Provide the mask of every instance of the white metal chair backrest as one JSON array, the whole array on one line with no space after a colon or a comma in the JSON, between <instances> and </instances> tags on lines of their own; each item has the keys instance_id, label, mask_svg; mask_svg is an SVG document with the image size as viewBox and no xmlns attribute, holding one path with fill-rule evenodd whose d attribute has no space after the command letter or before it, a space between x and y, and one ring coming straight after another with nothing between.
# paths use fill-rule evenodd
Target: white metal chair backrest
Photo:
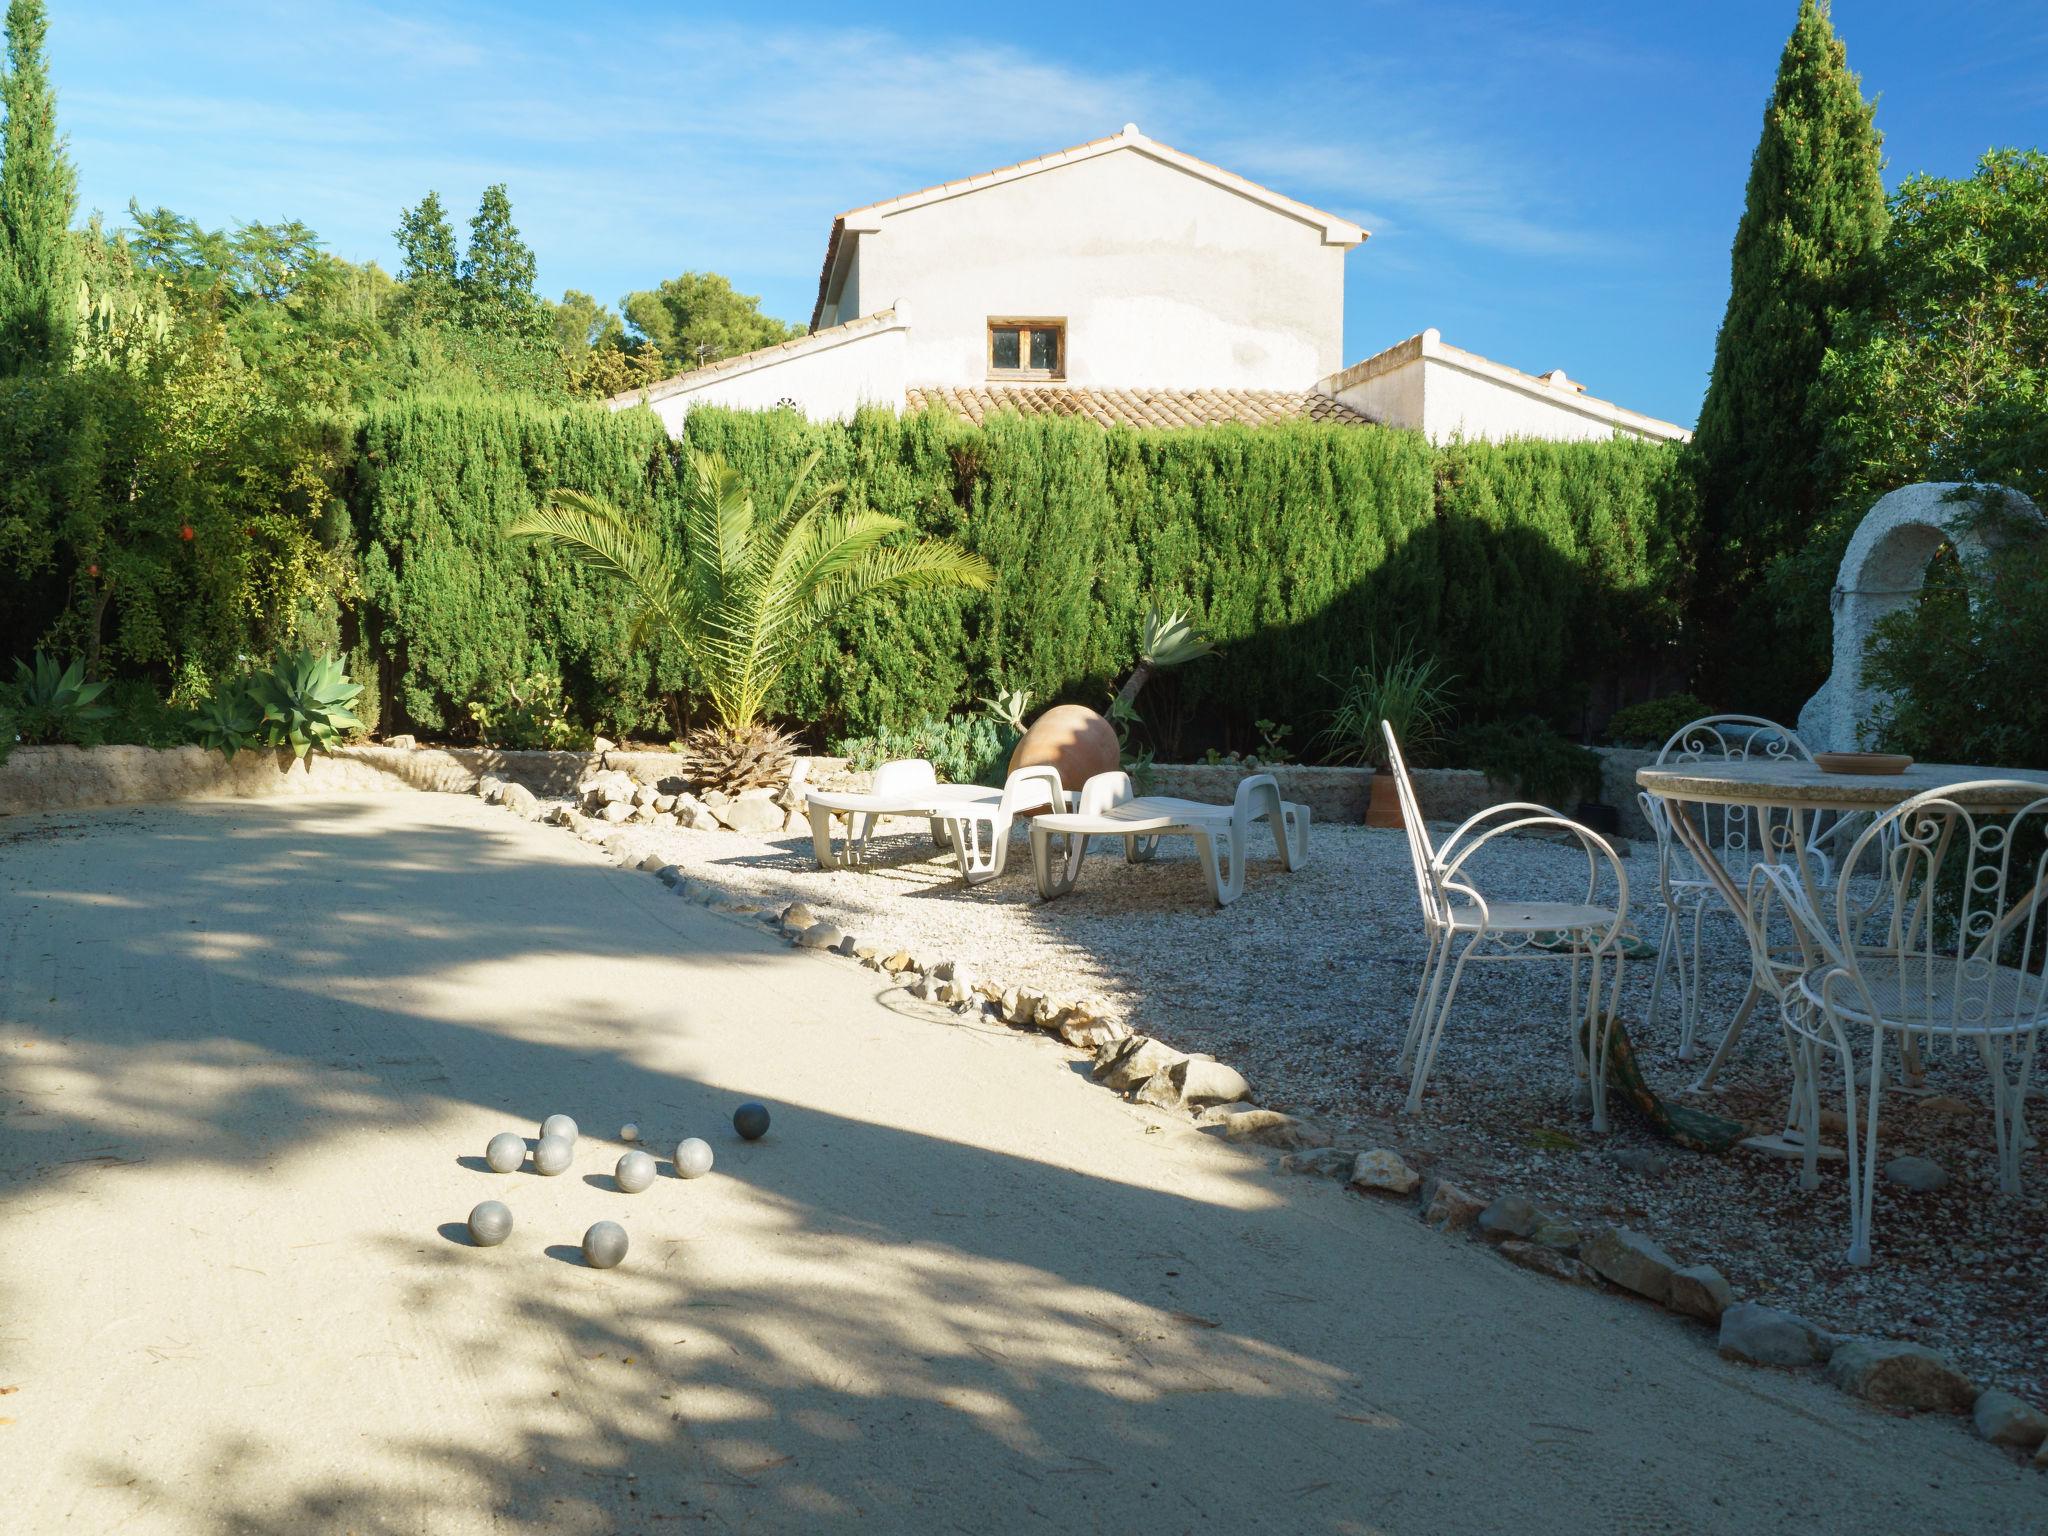
<instances>
[{"instance_id":1,"label":"white metal chair backrest","mask_svg":"<svg viewBox=\"0 0 2048 1536\"><path fill-rule=\"evenodd\" d=\"M1439 888L1435 865L1435 852L1428 835L1416 795L1396 736L1390 722L1383 720L1381 726L1387 749L1388 772L1393 776L1418 888L1418 896L1427 923L1442 924L1448 921L1448 902Z\"/></svg>"},{"instance_id":2,"label":"white metal chair backrest","mask_svg":"<svg viewBox=\"0 0 2048 1536\"><path fill-rule=\"evenodd\" d=\"M935 766L925 758L887 761L876 769L871 785L871 793L877 796L893 796L914 795L923 790L935 787L938 782Z\"/></svg>"},{"instance_id":3,"label":"white metal chair backrest","mask_svg":"<svg viewBox=\"0 0 2048 1536\"><path fill-rule=\"evenodd\" d=\"M1764 717L1736 714L1701 717L1673 733L1658 753L1654 766L1694 763L1753 761L1813 762L1812 753L1794 731ZM1771 822L1751 807L1704 805L1690 806L1685 813L1696 818L1707 843L1719 851L1724 867L1733 868L1787 851L1769 846L1783 821ZM1668 855L1680 862L1679 877L1697 881L1705 878L1692 856L1669 836L1668 818L1674 809L1646 794L1642 804Z\"/></svg>"},{"instance_id":4,"label":"white metal chair backrest","mask_svg":"<svg viewBox=\"0 0 2048 1536\"><path fill-rule=\"evenodd\" d=\"M1923 793L1876 817L1852 845L1837 883L1830 941L1861 1005L1903 1028L1939 1036L2048 1026L2048 794L2037 781L1981 780Z\"/></svg>"}]
</instances>

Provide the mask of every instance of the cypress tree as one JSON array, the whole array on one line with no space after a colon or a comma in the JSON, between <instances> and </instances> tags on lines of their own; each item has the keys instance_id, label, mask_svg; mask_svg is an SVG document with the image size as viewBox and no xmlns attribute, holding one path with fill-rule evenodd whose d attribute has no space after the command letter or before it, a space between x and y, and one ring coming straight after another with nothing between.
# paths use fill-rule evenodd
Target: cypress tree
<instances>
[{"instance_id":1,"label":"cypress tree","mask_svg":"<svg viewBox=\"0 0 2048 1536\"><path fill-rule=\"evenodd\" d=\"M416 207L402 210L400 223L394 234L400 246L401 256L398 278L405 285L404 306L409 315L430 323L454 319L458 279L458 257L455 236L437 192L430 190Z\"/></svg>"},{"instance_id":2,"label":"cypress tree","mask_svg":"<svg viewBox=\"0 0 2048 1536\"><path fill-rule=\"evenodd\" d=\"M1887 217L1874 108L1864 97L1822 0L1803 0L1765 112L1731 256L1731 290L1695 441L1701 475L1707 632L1729 631L1729 603L1777 557L1796 547L1829 499L1816 465L1821 434L1815 408L1821 365L1830 340L1830 311L1855 307L1868 293Z\"/></svg>"},{"instance_id":3,"label":"cypress tree","mask_svg":"<svg viewBox=\"0 0 2048 1536\"><path fill-rule=\"evenodd\" d=\"M470 227L470 240L460 268L459 287L463 324L473 329L506 334L532 335L545 322L535 292L536 260L513 223L507 187L501 183L486 188Z\"/></svg>"},{"instance_id":4,"label":"cypress tree","mask_svg":"<svg viewBox=\"0 0 2048 1536\"><path fill-rule=\"evenodd\" d=\"M44 55L48 20L41 0L10 0L5 20L7 65L0 92L6 119L0 133L0 373L14 374L29 366L67 362L77 306L78 264L70 226L76 203L76 176L57 130L54 95Z\"/></svg>"}]
</instances>

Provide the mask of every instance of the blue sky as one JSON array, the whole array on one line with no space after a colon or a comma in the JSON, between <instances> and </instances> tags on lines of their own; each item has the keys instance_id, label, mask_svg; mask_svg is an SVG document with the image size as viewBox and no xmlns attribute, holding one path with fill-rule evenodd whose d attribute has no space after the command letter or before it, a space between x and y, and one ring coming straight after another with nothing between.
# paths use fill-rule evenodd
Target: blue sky
<instances>
[{"instance_id":1,"label":"blue sky","mask_svg":"<svg viewBox=\"0 0 2048 1536\"><path fill-rule=\"evenodd\" d=\"M85 205L121 222L130 196L214 223L300 217L340 255L392 264L397 212L433 187L464 220L486 183L505 180L549 296L575 286L607 301L688 268L722 270L783 318L808 319L829 221L839 210L1116 131L1123 123L1367 225L1374 237L1348 258L1345 361L1349 362L1433 324L1452 342L1533 371L1558 366L1623 405L1691 423L1705 385L1749 155L1795 1L1676 5L1395 3L1031 5L994 8L987 22L960 5L720 7L682 4L364 3L54 4L52 60ZM2040 143L2048 116L2048 8L2034 0L1836 0L1835 19L1885 130L1888 183L1911 170L1964 175L1987 146Z\"/></svg>"}]
</instances>

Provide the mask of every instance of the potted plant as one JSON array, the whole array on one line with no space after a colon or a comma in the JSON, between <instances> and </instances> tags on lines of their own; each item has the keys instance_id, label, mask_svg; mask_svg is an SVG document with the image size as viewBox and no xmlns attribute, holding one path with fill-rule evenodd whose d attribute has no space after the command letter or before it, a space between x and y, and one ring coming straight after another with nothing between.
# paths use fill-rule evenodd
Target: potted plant
<instances>
[{"instance_id":1,"label":"potted plant","mask_svg":"<svg viewBox=\"0 0 2048 1536\"><path fill-rule=\"evenodd\" d=\"M1406 757L1412 760L1423 758L1436 741L1449 714L1448 691L1455 678L1444 672L1435 659L1421 654L1407 643L1383 659L1376 645L1341 686L1340 701L1325 729L1317 736L1317 745L1334 763L1367 763L1374 768L1366 825L1385 828L1403 826L1397 791L1389 767L1382 722L1390 723Z\"/></svg>"}]
</instances>

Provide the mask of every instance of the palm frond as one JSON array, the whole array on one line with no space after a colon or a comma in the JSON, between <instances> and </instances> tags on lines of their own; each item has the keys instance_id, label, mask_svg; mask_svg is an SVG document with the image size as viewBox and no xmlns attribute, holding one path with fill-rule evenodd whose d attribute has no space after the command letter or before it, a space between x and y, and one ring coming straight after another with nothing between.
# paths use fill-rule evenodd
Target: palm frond
<instances>
[{"instance_id":1,"label":"palm frond","mask_svg":"<svg viewBox=\"0 0 2048 1536\"><path fill-rule=\"evenodd\" d=\"M551 544L588 569L624 583L637 600L630 633L635 644L643 643L655 624L670 631L687 652L693 649L690 600L678 589L659 546L647 529L626 519L606 502L573 490L557 489L544 504L512 521L505 533L516 541Z\"/></svg>"}]
</instances>

